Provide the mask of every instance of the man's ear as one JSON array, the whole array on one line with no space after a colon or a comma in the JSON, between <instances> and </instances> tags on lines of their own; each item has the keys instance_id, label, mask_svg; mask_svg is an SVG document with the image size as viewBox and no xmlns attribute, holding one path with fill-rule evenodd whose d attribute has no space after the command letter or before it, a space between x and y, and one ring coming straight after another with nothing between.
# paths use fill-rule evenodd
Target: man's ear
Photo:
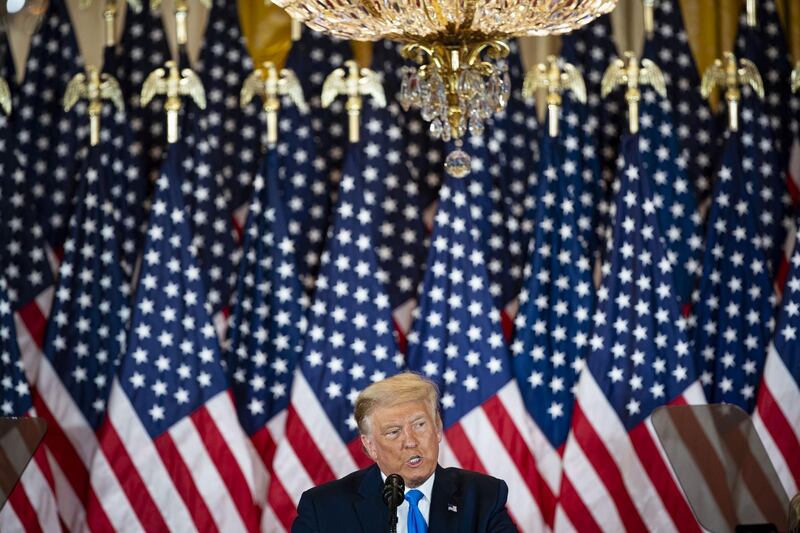
<instances>
[{"instance_id":1,"label":"man's ear","mask_svg":"<svg viewBox=\"0 0 800 533\"><path fill-rule=\"evenodd\" d=\"M369 457L374 461L376 461L377 453L376 449L372 440L369 436L361 434L360 437L362 446Z\"/></svg>"}]
</instances>

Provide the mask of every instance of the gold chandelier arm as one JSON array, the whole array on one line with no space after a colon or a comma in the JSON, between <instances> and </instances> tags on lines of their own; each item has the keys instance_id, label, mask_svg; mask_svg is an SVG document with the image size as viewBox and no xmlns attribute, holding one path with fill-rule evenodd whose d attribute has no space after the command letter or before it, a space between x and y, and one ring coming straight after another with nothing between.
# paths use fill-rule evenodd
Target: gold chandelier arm
<instances>
[{"instance_id":1,"label":"gold chandelier arm","mask_svg":"<svg viewBox=\"0 0 800 533\"><path fill-rule=\"evenodd\" d=\"M485 51L487 51L487 55L495 59L500 59L508 56L510 49L507 43L497 40L492 41L488 41L472 48L466 58L465 64L471 66L480 60L480 55Z\"/></svg>"}]
</instances>

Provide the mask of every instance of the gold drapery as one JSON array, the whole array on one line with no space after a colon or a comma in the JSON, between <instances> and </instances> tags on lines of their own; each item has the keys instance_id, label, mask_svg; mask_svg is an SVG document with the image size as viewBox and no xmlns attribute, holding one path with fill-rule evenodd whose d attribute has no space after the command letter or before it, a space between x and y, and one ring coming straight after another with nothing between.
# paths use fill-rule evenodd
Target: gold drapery
<instances>
[{"instance_id":1,"label":"gold drapery","mask_svg":"<svg viewBox=\"0 0 800 533\"><path fill-rule=\"evenodd\" d=\"M717 57L721 56L722 52L731 48L736 32L738 18L743 0L680 0L690 41L699 69L703 70ZM279 8L263 0L239 0L243 27L252 54L257 62L268 60L282 62L291 46L289 19ZM620 49L640 49L642 35L641 0L621 0L613 15L615 38ZM800 59L800 0L775 0L782 18L791 50L796 61ZM528 64L543 60L546 55L558 50L558 40L554 38L529 38L523 44L525 60ZM356 48L359 56L368 62L368 47L357 43Z\"/></svg>"}]
</instances>

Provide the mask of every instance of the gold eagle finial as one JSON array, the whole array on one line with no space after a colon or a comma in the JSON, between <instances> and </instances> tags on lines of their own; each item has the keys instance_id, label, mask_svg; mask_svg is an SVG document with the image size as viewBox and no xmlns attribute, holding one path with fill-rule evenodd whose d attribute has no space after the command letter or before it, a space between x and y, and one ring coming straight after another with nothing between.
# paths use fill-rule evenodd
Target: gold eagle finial
<instances>
[{"instance_id":1,"label":"gold eagle finial","mask_svg":"<svg viewBox=\"0 0 800 533\"><path fill-rule=\"evenodd\" d=\"M662 97L666 97L666 84L664 76L659 67L652 61L644 58L640 63L635 53L628 51L624 54L625 60L618 58L612 61L602 77L601 84L601 96L605 97L609 94L618 86L626 86L625 98L629 109L629 125L630 133L637 133L639 129L639 103L641 99L640 86L649 85Z\"/></svg>"},{"instance_id":2,"label":"gold eagle finial","mask_svg":"<svg viewBox=\"0 0 800 533\"><path fill-rule=\"evenodd\" d=\"M167 112L167 142L173 143L178 141L178 117L182 105L181 96L189 96L201 110L206 108L206 98L204 88L198 75L192 70L186 67L180 72L175 61L167 61L164 68L159 68L150 73L143 84L141 95L141 105L145 107L157 94L167 96L164 108Z\"/></svg>"},{"instance_id":3,"label":"gold eagle finial","mask_svg":"<svg viewBox=\"0 0 800 533\"><path fill-rule=\"evenodd\" d=\"M360 140L359 124L360 114L363 105L361 96L370 96L378 107L386 107L386 99L383 87L378 73L366 68L359 68L355 60L349 60L345 62L345 67L334 70L325 80L322 87L321 102L322 107L328 107L338 95L348 95L346 106L349 119L349 141L354 144Z\"/></svg>"},{"instance_id":4,"label":"gold eagle finial","mask_svg":"<svg viewBox=\"0 0 800 533\"><path fill-rule=\"evenodd\" d=\"M78 73L68 82L63 100L64 110L68 111L82 98L89 100L88 109L90 121L90 146L96 146L100 140L100 119L102 112L102 99L109 99L120 111L124 110L124 102L122 92L116 79L109 74L101 73L96 67L89 65L84 73Z\"/></svg>"},{"instance_id":5,"label":"gold eagle finial","mask_svg":"<svg viewBox=\"0 0 800 533\"><path fill-rule=\"evenodd\" d=\"M240 101L242 106L248 105L256 95L261 96L263 100L263 107L267 115L267 141L269 145L274 145L278 139L278 128L277 115L280 108L280 96L287 95L302 113L307 113L309 109L304 97L302 87L294 72L288 69L281 69L279 73L274 63L270 61L263 63L262 67L254 71L246 78L240 93Z\"/></svg>"},{"instance_id":6,"label":"gold eagle finial","mask_svg":"<svg viewBox=\"0 0 800 533\"><path fill-rule=\"evenodd\" d=\"M716 86L725 89L725 99L728 107L729 127L730 131L739 131L739 105L741 98L740 85L748 84L759 98L763 99L765 95L763 81L757 68L751 61L743 58L737 61L736 56L731 52L725 52L722 59L717 59L704 73L701 84L701 93L704 98L708 98Z\"/></svg>"},{"instance_id":7,"label":"gold eagle finial","mask_svg":"<svg viewBox=\"0 0 800 533\"><path fill-rule=\"evenodd\" d=\"M556 57L551 55L547 59L547 63L539 63L526 74L523 87L523 95L527 98L533 98L537 90L547 90L548 126L548 132L551 137L557 137L559 129L559 111L562 104L562 92L572 91L576 99L582 103L587 103L587 91L583 77L578 69L570 63L564 63L562 68L560 68Z\"/></svg>"}]
</instances>

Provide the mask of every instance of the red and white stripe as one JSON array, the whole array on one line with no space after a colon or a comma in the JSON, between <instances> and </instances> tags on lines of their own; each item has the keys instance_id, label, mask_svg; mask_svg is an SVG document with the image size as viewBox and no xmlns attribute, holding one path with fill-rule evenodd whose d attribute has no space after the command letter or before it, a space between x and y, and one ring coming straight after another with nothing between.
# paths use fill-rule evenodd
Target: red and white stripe
<instances>
[{"instance_id":1,"label":"red and white stripe","mask_svg":"<svg viewBox=\"0 0 800 533\"><path fill-rule=\"evenodd\" d=\"M440 453L440 463L444 466L454 466L488 474L503 479L510 487L507 504L509 512L521 531L541 531L552 528L555 502L552 492L540 473L533 452L532 429L522 414L526 411L516 380L511 380L495 395L471 411L446 430Z\"/></svg>"},{"instance_id":2,"label":"red and white stripe","mask_svg":"<svg viewBox=\"0 0 800 533\"><path fill-rule=\"evenodd\" d=\"M782 295L783 291L789 272L790 265L789 260L791 259L796 243L796 235L798 228L795 227L796 223L796 219L792 218L789 222L789 226L786 238L783 244L783 256L774 276L774 284L778 296ZM787 191L791 199L792 208L795 209L800 205L800 140L796 139L792 146L790 155L789 166L786 170L785 181Z\"/></svg>"},{"instance_id":3,"label":"red and white stripe","mask_svg":"<svg viewBox=\"0 0 800 533\"><path fill-rule=\"evenodd\" d=\"M55 496L60 523L70 530L85 530L86 518L85 503L97 498L88 485L88 465L97 448L93 432L74 403L50 364L43 356L42 350L47 322L52 303L54 288L48 288L26 305L20 308L15 315L18 343L26 375L34 390L34 411L47 421L48 429L42 444L43 453L37 453L32 468L37 468Z\"/></svg>"},{"instance_id":4,"label":"red and white stripe","mask_svg":"<svg viewBox=\"0 0 800 533\"><path fill-rule=\"evenodd\" d=\"M343 443L301 370L296 370L293 382L291 403L286 418L284 438L278 443L273 463L274 477L269 490L268 502L276 514L282 528L288 530L296 514L296 506L303 492L317 485L340 478L371 463L359 449L360 443ZM282 530L276 526L275 531Z\"/></svg>"},{"instance_id":5,"label":"red and white stripe","mask_svg":"<svg viewBox=\"0 0 800 533\"><path fill-rule=\"evenodd\" d=\"M788 498L800 492L800 386L787 367L773 345L771 345L766 361L756 408L753 417L753 422L785 490Z\"/></svg>"},{"instance_id":6,"label":"red and white stripe","mask_svg":"<svg viewBox=\"0 0 800 533\"><path fill-rule=\"evenodd\" d=\"M49 427L41 447L47 452L37 456L36 466L47 473L46 479L54 492L61 523L71 530L82 530L86 528L87 519L86 506L91 504L101 509L98 498L114 496L94 492L89 482L89 468L98 452L97 439L92 429L57 375L55 370L42 353L46 325L52 303L53 289L49 288L19 310L15 316L20 353L28 380L35 386L34 405L36 413L47 421ZM113 527L107 516L98 512L95 524L97 528L109 530Z\"/></svg>"},{"instance_id":7,"label":"red and white stripe","mask_svg":"<svg viewBox=\"0 0 800 533\"><path fill-rule=\"evenodd\" d=\"M254 452L240 427L230 395L222 392L155 439L151 439L119 382L115 379L109 401L107 421L98 434L104 455L92 467L92 487L96 492L113 494L120 504L119 508L90 508L88 519L92 525L97 515L107 514L114 524L126 517L146 531L180 530L185 531L255 531L259 529L260 512L255 500L257 494L264 494L265 478L264 472L253 459ZM115 475L106 475L106 468Z\"/></svg>"},{"instance_id":8,"label":"red and white stripe","mask_svg":"<svg viewBox=\"0 0 800 533\"><path fill-rule=\"evenodd\" d=\"M591 374L585 371L579 381L571 428L564 452L562 481L556 519L556 530L599 531L699 531L699 526L658 441L649 418L628 432ZM702 387L696 381L672 404L694 404L705 403Z\"/></svg>"}]
</instances>

